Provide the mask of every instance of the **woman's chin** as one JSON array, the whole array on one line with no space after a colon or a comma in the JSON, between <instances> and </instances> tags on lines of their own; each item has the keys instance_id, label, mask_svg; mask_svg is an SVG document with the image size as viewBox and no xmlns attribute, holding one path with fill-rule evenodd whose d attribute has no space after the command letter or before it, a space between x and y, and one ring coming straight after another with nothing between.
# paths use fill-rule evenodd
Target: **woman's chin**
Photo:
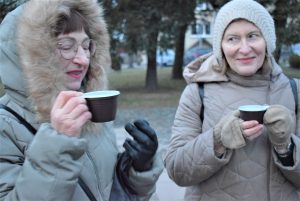
<instances>
[{"instance_id":1,"label":"woman's chin","mask_svg":"<svg viewBox=\"0 0 300 201\"><path fill-rule=\"evenodd\" d=\"M68 90L75 91L79 91L80 90L81 84L79 83L70 83L66 85L66 87Z\"/></svg>"}]
</instances>

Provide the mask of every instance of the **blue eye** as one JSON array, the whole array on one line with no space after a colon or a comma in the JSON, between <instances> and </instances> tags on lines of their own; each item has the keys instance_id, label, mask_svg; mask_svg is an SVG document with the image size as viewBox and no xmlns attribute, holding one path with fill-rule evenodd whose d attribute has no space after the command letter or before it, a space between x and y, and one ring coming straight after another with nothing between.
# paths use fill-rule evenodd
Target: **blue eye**
<instances>
[{"instance_id":1,"label":"blue eye","mask_svg":"<svg viewBox=\"0 0 300 201\"><path fill-rule=\"evenodd\" d=\"M235 36L230 36L232 37L228 37L227 40L228 42L233 43L237 43L239 40L239 38Z\"/></svg>"},{"instance_id":2,"label":"blue eye","mask_svg":"<svg viewBox=\"0 0 300 201\"><path fill-rule=\"evenodd\" d=\"M249 38L256 38L257 36L257 34L251 34L250 33Z\"/></svg>"},{"instance_id":3,"label":"blue eye","mask_svg":"<svg viewBox=\"0 0 300 201\"><path fill-rule=\"evenodd\" d=\"M259 38L261 35L259 33L255 32L251 33L249 33L247 37L251 40L255 40Z\"/></svg>"}]
</instances>

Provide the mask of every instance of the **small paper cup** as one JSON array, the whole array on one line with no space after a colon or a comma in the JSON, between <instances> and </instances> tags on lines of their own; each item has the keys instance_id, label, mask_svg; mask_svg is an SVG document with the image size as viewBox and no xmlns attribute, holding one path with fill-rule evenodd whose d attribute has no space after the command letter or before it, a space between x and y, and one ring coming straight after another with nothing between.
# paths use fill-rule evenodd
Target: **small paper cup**
<instances>
[{"instance_id":1,"label":"small paper cup","mask_svg":"<svg viewBox=\"0 0 300 201\"><path fill-rule=\"evenodd\" d=\"M267 105L244 105L239 107L240 114L240 118L245 121L255 120L259 122L261 124L263 124L263 118L266 111L269 106Z\"/></svg>"},{"instance_id":2,"label":"small paper cup","mask_svg":"<svg viewBox=\"0 0 300 201\"><path fill-rule=\"evenodd\" d=\"M84 93L83 96L87 101L87 105L89 109L92 114L92 118L91 121L94 122L105 122L112 121L115 119L117 108L117 99L120 94L120 92L115 90L104 90L102 91L96 91Z\"/></svg>"}]
</instances>

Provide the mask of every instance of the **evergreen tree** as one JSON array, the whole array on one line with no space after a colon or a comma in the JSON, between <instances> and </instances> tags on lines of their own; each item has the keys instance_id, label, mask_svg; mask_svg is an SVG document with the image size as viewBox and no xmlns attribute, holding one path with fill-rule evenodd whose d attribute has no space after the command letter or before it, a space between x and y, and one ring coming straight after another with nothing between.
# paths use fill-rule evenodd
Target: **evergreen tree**
<instances>
[{"instance_id":1,"label":"evergreen tree","mask_svg":"<svg viewBox=\"0 0 300 201\"><path fill-rule=\"evenodd\" d=\"M9 12L16 8L17 6L26 1L27 0L0 0L0 24L4 18L8 12Z\"/></svg>"}]
</instances>

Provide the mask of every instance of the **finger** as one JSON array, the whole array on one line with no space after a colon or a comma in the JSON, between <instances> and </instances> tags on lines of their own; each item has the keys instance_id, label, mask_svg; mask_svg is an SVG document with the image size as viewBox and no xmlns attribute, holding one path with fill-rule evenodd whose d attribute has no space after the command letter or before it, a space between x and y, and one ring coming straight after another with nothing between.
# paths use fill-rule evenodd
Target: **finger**
<instances>
[{"instance_id":1,"label":"finger","mask_svg":"<svg viewBox=\"0 0 300 201\"><path fill-rule=\"evenodd\" d=\"M255 120L250 120L252 121L245 121L241 123L241 128L244 130L254 127L260 124L259 123L259 122Z\"/></svg>"},{"instance_id":2,"label":"finger","mask_svg":"<svg viewBox=\"0 0 300 201\"><path fill-rule=\"evenodd\" d=\"M137 128L137 127L130 123L128 123L125 125L125 129L133 138L133 139L140 143L145 144L149 141L150 141L150 139L146 134L142 132L138 129Z\"/></svg>"},{"instance_id":3,"label":"finger","mask_svg":"<svg viewBox=\"0 0 300 201\"><path fill-rule=\"evenodd\" d=\"M82 128L85 123L89 120L90 120L92 116L90 112L88 111L83 113L78 117L77 117L74 123L77 124L78 127L81 128Z\"/></svg>"},{"instance_id":4,"label":"finger","mask_svg":"<svg viewBox=\"0 0 300 201\"><path fill-rule=\"evenodd\" d=\"M243 135L248 138L257 134L258 132L260 135L263 131L263 125L260 124L256 126L248 129L243 130Z\"/></svg>"},{"instance_id":5,"label":"finger","mask_svg":"<svg viewBox=\"0 0 300 201\"><path fill-rule=\"evenodd\" d=\"M77 119L78 118L83 114L87 112L90 113L90 112L86 104L80 104L76 106L75 107L69 114L70 117L74 119Z\"/></svg>"},{"instance_id":6,"label":"finger","mask_svg":"<svg viewBox=\"0 0 300 201\"><path fill-rule=\"evenodd\" d=\"M53 108L62 108L68 100L72 97L78 96L82 94L82 93L75 91L63 91L59 93L53 105Z\"/></svg>"},{"instance_id":7,"label":"finger","mask_svg":"<svg viewBox=\"0 0 300 201\"><path fill-rule=\"evenodd\" d=\"M74 110L80 105L82 105L80 104L86 105L86 101L83 97L77 96L76 97L72 97L67 101L63 107L64 108L62 108L65 113L70 113Z\"/></svg>"},{"instance_id":8,"label":"finger","mask_svg":"<svg viewBox=\"0 0 300 201\"><path fill-rule=\"evenodd\" d=\"M257 132L259 133L255 133L255 134L245 138L249 139L248 140L252 141L253 140L262 134L262 132Z\"/></svg>"},{"instance_id":9,"label":"finger","mask_svg":"<svg viewBox=\"0 0 300 201\"><path fill-rule=\"evenodd\" d=\"M154 130L149 124L146 120L136 120L134 123L135 126L144 133L148 135L148 137L150 137L153 141L157 141L157 136L155 131Z\"/></svg>"},{"instance_id":10,"label":"finger","mask_svg":"<svg viewBox=\"0 0 300 201\"><path fill-rule=\"evenodd\" d=\"M132 140L128 139L127 138L123 144L123 146L128 154L129 154L132 159L134 159L138 158L138 151Z\"/></svg>"}]
</instances>

